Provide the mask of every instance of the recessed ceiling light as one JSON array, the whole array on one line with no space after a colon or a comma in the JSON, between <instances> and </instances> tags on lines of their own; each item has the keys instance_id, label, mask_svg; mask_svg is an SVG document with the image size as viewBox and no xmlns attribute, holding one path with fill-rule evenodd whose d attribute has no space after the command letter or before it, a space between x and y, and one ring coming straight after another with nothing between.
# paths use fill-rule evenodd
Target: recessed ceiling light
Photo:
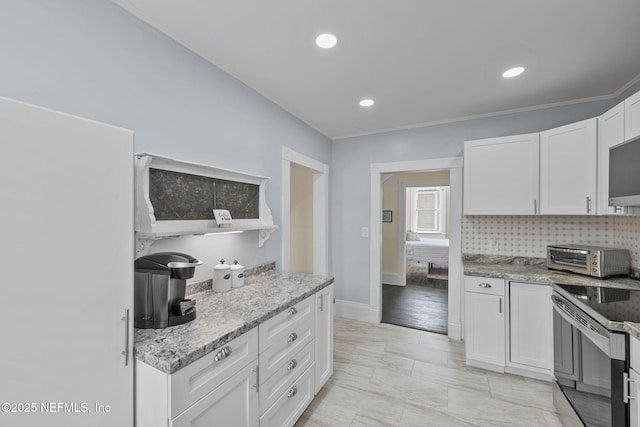
<instances>
[{"instance_id":1,"label":"recessed ceiling light","mask_svg":"<svg viewBox=\"0 0 640 427\"><path fill-rule=\"evenodd\" d=\"M364 99L359 102L359 104L360 106L365 107L369 107L373 105L374 105L374 100L370 99Z\"/></svg>"},{"instance_id":2,"label":"recessed ceiling light","mask_svg":"<svg viewBox=\"0 0 640 427\"><path fill-rule=\"evenodd\" d=\"M520 67L515 67L507 70L501 75L505 78L510 78L515 77L523 73L525 69L524 67L518 66Z\"/></svg>"},{"instance_id":3,"label":"recessed ceiling light","mask_svg":"<svg viewBox=\"0 0 640 427\"><path fill-rule=\"evenodd\" d=\"M315 41L317 45L321 48L326 49L333 48L337 43L337 37L334 35L329 33L325 33L318 36L317 36Z\"/></svg>"}]
</instances>

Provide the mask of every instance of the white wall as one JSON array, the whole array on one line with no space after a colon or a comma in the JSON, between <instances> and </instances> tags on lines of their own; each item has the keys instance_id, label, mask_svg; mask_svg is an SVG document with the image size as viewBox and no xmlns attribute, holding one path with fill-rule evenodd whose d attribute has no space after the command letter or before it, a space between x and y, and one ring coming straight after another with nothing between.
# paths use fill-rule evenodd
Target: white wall
<instances>
[{"instance_id":1,"label":"white wall","mask_svg":"<svg viewBox=\"0 0 640 427\"><path fill-rule=\"evenodd\" d=\"M0 71L0 95L134 130L136 152L145 151L177 158L272 177L267 186L267 200L277 225L281 216L281 149L284 145L324 163L330 163L331 141L254 91L107 0L3 0L0 4ZM229 260L236 257L245 265L274 260L280 262L280 240L277 230L261 250L257 248L257 232L247 232L242 235L189 237L165 241L153 247L153 251L164 250L184 251L204 260L207 264L197 270L196 280L210 277L210 267L222 257ZM99 243L99 227L88 231L92 236L83 250L90 250L93 242Z\"/></svg>"}]
</instances>

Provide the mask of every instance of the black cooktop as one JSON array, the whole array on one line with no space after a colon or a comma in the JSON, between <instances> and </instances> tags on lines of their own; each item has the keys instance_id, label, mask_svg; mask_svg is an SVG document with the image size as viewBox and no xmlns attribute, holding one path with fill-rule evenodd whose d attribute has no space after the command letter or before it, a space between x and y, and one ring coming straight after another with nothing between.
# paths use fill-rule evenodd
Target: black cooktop
<instances>
[{"instance_id":1,"label":"black cooktop","mask_svg":"<svg viewBox=\"0 0 640 427\"><path fill-rule=\"evenodd\" d=\"M591 286L562 284L556 284L554 285L564 290L578 301L578 305L584 305L593 310L606 319L611 322L622 322L627 321L636 323L640 323L640 289L629 289L610 287Z\"/></svg>"}]
</instances>

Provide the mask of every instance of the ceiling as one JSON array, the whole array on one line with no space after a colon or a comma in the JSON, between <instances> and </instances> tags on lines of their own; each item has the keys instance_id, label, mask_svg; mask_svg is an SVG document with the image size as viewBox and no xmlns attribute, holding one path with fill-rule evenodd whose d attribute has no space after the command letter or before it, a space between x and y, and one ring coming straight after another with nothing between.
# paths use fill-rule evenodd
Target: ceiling
<instances>
[{"instance_id":1,"label":"ceiling","mask_svg":"<svg viewBox=\"0 0 640 427\"><path fill-rule=\"evenodd\" d=\"M332 139L417 126L575 102L581 100L612 98L640 78L640 1L632 0L314 0L113 0L119 5L217 66ZM335 33L339 41L335 48L326 50L314 45L315 36L325 32ZM517 65L525 66L525 74L511 79L501 78L502 71ZM365 109L357 104L363 97L375 100L374 106Z\"/></svg>"}]
</instances>

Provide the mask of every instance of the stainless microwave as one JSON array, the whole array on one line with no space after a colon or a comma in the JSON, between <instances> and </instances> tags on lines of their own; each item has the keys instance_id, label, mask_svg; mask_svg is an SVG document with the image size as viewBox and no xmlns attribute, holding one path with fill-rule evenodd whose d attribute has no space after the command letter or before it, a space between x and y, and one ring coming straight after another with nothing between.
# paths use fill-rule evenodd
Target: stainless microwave
<instances>
[{"instance_id":1,"label":"stainless microwave","mask_svg":"<svg viewBox=\"0 0 640 427\"><path fill-rule=\"evenodd\" d=\"M630 264L630 255L628 250L624 249L616 249L582 245L563 244L547 246L547 267L551 269L567 271L600 278L618 275L625 275L629 274Z\"/></svg>"}]
</instances>

